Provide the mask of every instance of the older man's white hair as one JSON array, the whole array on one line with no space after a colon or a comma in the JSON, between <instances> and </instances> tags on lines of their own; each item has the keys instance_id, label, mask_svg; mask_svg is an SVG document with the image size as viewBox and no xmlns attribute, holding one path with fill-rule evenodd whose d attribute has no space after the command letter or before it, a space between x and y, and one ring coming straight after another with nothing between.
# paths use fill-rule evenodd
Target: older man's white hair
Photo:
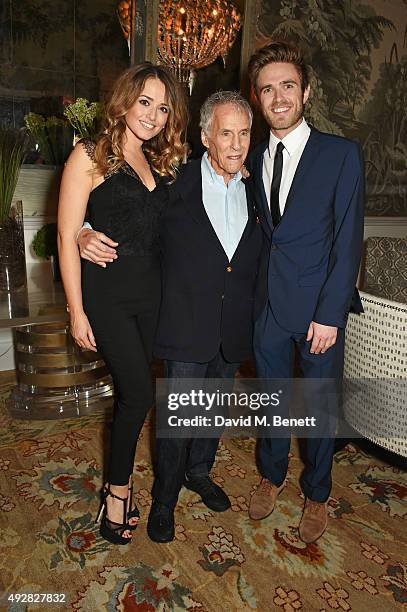
<instances>
[{"instance_id":1,"label":"older man's white hair","mask_svg":"<svg viewBox=\"0 0 407 612\"><path fill-rule=\"evenodd\" d=\"M215 108L220 105L231 104L241 111L246 112L249 117L250 127L251 127L253 119L253 112L247 100L237 91L217 91L207 98L201 108L200 113L200 126L207 135L209 135L211 129Z\"/></svg>"}]
</instances>

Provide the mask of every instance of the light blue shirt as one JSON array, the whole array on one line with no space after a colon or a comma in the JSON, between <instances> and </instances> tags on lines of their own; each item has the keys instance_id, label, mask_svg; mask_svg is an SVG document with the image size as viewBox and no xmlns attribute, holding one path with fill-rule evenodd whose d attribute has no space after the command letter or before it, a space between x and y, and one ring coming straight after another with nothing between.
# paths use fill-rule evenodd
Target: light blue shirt
<instances>
[{"instance_id":1,"label":"light blue shirt","mask_svg":"<svg viewBox=\"0 0 407 612\"><path fill-rule=\"evenodd\" d=\"M207 152L202 157L201 166L203 202L207 214L215 232L230 262L239 243L248 219L246 192L240 171L225 185L224 178L216 173L209 161Z\"/></svg>"}]
</instances>

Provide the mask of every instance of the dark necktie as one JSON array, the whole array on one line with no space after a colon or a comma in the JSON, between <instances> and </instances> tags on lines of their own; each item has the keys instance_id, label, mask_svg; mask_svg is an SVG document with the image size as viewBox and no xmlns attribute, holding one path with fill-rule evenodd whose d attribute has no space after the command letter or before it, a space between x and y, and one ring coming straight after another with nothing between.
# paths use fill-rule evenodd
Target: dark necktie
<instances>
[{"instance_id":1,"label":"dark necktie","mask_svg":"<svg viewBox=\"0 0 407 612\"><path fill-rule=\"evenodd\" d=\"M274 159L272 183L271 182L270 204L270 208L274 228L277 226L281 219L279 197L279 193L282 174L283 162L283 152L284 146L281 140L277 145Z\"/></svg>"}]
</instances>

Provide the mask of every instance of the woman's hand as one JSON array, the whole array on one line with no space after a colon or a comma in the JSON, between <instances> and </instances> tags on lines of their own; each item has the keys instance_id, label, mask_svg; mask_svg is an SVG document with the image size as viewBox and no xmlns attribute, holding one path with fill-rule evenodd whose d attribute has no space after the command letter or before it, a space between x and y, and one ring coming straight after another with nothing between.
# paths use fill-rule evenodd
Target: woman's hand
<instances>
[{"instance_id":1,"label":"woman's hand","mask_svg":"<svg viewBox=\"0 0 407 612\"><path fill-rule=\"evenodd\" d=\"M85 313L83 312L79 314L75 314L71 313L70 320L70 330L73 337L78 346L83 349L90 350L95 352L97 351L95 339L88 319Z\"/></svg>"}]
</instances>

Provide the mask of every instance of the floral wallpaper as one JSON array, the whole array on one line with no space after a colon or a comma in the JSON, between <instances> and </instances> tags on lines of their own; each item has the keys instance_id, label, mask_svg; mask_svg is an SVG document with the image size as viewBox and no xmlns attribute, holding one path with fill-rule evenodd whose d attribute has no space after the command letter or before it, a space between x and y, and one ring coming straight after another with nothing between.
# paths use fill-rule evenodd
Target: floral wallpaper
<instances>
[{"instance_id":1,"label":"floral wallpaper","mask_svg":"<svg viewBox=\"0 0 407 612\"><path fill-rule=\"evenodd\" d=\"M367 200L366 214L374 216L407 216L407 0L343 0L261 0L256 34L255 47L265 44L272 38L293 40L301 44L307 53L312 70L312 94L306 109L309 122L321 130L343 135L361 142L364 150L366 164Z\"/></svg>"}]
</instances>

